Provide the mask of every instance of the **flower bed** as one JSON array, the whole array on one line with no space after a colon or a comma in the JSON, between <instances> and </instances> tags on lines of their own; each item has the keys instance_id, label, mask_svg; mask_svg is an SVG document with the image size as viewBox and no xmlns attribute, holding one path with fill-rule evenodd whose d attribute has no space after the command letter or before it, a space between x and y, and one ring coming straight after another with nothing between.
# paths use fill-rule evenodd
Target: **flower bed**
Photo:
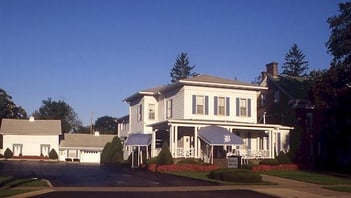
<instances>
[{"instance_id":1,"label":"flower bed","mask_svg":"<svg viewBox=\"0 0 351 198\"><path fill-rule=\"evenodd\" d=\"M14 156L11 158L16 159L40 159L38 160L42 159L41 160L49 159L49 157L45 156L46 157L42 156L34 156L27 155L23 156Z\"/></svg>"},{"instance_id":2,"label":"flower bed","mask_svg":"<svg viewBox=\"0 0 351 198\"><path fill-rule=\"evenodd\" d=\"M172 172L209 172L217 169L220 167L213 165L204 165L188 164L184 164L166 165L160 165L152 164L148 166L148 170L154 172L159 172L163 173Z\"/></svg>"},{"instance_id":3,"label":"flower bed","mask_svg":"<svg viewBox=\"0 0 351 198\"><path fill-rule=\"evenodd\" d=\"M252 170L253 171L257 172L259 171L263 171L280 170L297 170L299 169L298 165L294 164L281 164L279 165L258 165L253 167Z\"/></svg>"}]
</instances>

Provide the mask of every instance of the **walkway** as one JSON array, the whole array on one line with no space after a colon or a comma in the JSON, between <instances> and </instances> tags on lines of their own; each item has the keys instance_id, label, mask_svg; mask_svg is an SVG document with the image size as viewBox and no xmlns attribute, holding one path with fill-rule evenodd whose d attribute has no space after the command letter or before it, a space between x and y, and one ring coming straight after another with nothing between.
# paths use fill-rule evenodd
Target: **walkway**
<instances>
[{"instance_id":1,"label":"walkway","mask_svg":"<svg viewBox=\"0 0 351 198\"><path fill-rule=\"evenodd\" d=\"M245 186L241 185L223 186L188 186L166 187L59 187L37 188L39 190L19 195L13 196L13 198L20 198L33 196L50 192L57 191L74 191L109 192L169 192L192 191L209 191L232 190L249 190L254 191L265 194L283 198L312 198L327 197L342 198L351 197L351 193L346 193L328 190L322 188L322 185L319 185L296 181L294 180L277 177L265 175L262 175L264 181L267 181L276 183L279 185L249 185Z\"/></svg>"}]
</instances>

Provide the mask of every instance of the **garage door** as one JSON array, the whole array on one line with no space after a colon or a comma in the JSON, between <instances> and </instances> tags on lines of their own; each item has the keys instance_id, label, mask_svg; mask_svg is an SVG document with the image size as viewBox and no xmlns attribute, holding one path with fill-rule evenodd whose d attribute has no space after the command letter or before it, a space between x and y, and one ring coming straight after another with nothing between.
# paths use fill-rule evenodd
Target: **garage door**
<instances>
[{"instance_id":1,"label":"garage door","mask_svg":"<svg viewBox=\"0 0 351 198\"><path fill-rule=\"evenodd\" d=\"M80 162L85 163L100 163L100 152L98 151L82 151L81 153Z\"/></svg>"}]
</instances>

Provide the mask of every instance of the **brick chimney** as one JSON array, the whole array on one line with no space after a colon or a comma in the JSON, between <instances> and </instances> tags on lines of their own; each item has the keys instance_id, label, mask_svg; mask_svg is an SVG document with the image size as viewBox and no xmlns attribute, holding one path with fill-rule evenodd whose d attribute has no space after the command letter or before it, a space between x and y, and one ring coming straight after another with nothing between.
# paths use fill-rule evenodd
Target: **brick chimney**
<instances>
[{"instance_id":1,"label":"brick chimney","mask_svg":"<svg viewBox=\"0 0 351 198\"><path fill-rule=\"evenodd\" d=\"M269 74L273 77L277 77L278 75L278 63L276 62L273 62L266 64L266 70L267 74Z\"/></svg>"}]
</instances>

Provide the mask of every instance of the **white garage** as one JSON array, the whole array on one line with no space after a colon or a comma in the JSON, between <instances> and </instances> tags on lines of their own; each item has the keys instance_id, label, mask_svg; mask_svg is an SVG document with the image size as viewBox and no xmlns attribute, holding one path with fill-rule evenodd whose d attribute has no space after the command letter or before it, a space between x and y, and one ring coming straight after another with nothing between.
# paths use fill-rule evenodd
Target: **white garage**
<instances>
[{"instance_id":1,"label":"white garage","mask_svg":"<svg viewBox=\"0 0 351 198\"><path fill-rule=\"evenodd\" d=\"M64 140L61 141L60 145L60 149L59 157L60 161L76 162L87 163L100 163L100 159L101 153L106 143L111 142L116 135L99 135L98 133L92 134L76 134L70 133L64 135Z\"/></svg>"}]
</instances>

